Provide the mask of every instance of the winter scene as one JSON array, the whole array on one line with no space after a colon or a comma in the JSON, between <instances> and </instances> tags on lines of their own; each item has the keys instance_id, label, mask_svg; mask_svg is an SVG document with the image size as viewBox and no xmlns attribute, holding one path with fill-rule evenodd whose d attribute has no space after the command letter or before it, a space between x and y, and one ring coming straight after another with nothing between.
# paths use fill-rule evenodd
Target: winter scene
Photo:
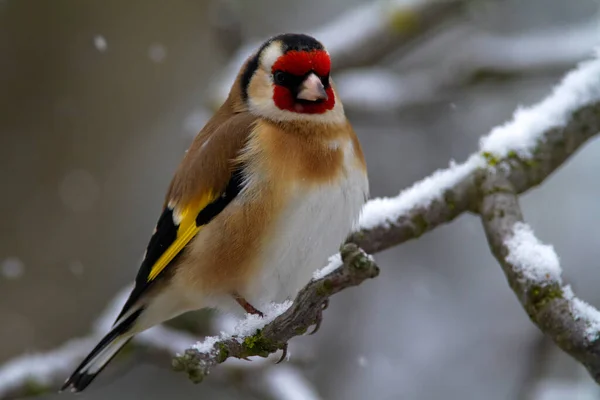
<instances>
[{"instance_id":1,"label":"winter scene","mask_svg":"<svg viewBox=\"0 0 600 400\"><path fill-rule=\"evenodd\" d=\"M153 400L600 400L600 141L600 0L85 0L0 0L0 217L0 399Z\"/></svg>"}]
</instances>

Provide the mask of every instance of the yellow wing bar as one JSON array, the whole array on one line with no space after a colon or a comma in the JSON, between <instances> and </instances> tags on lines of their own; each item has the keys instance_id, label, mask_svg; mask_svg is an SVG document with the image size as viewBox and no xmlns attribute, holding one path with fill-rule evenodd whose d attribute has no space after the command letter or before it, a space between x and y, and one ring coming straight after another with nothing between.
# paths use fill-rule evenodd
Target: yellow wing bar
<instances>
[{"instance_id":1,"label":"yellow wing bar","mask_svg":"<svg viewBox=\"0 0 600 400\"><path fill-rule=\"evenodd\" d=\"M196 225L196 218L201 211L216 198L210 191L197 203L180 209L176 206L173 210L173 214L174 222L177 226L177 235L175 240L158 259L152 267L146 281L150 282L155 279L164 269L203 227Z\"/></svg>"}]
</instances>

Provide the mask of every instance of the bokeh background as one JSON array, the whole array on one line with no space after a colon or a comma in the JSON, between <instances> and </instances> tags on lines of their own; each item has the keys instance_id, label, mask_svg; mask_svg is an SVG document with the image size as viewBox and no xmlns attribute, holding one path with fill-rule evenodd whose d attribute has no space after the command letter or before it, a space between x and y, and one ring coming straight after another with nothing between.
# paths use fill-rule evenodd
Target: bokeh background
<instances>
[{"instance_id":1,"label":"bokeh background","mask_svg":"<svg viewBox=\"0 0 600 400\"><path fill-rule=\"evenodd\" d=\"M365 4L367 0L173 0L0 0L0 359L0 365L25 354L52 350L71 338L86 336L108 302L133 278L162 203L164 191L185 150L210 113L225 69L234 58L238 47L284 31L316 32ZM600 399L600 391L584 370L543 337L521 309L489 251L478 218L465 216L423 237L377 256L382 272L380 278L334 296L318 335L294 339L291 361L280 367L258 362L255 367L224 366L202 385L192 385L183 375L171 371L169 355L136 348L120 357L79 399L290 399L375 400L402 399L577 400ZM479 137L509 118L516 108L542 99L563 74L600 44L600 2L596 0L465 0L452 18L441 16L436 28L399 44L388 56L339 73L340 93L366 153L373 196L392 195L454 159L462 160L477 149ZM523 197L524 214L542 240L554 244L574 288L590 303L600 306L600 182L600 143L593 141L542 186ZM198 334L208 332L215 316L201 313L175 325ZM31 384L11 394L15 397L37 393L44 399L58 399L54 386ZM369 22L359 20L346 29L359 30ZM411 0L406 7L430 1Z\"/></svg>"}]
</instances>

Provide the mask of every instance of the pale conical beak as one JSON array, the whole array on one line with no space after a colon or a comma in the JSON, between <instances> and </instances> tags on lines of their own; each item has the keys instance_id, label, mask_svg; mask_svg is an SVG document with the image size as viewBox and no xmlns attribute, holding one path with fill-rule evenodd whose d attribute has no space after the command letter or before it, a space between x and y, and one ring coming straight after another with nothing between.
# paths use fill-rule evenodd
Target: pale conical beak
<instances>
[{"instance_id":1,"label":"pale conical beak","mask_svg":"<svg viewBox=\"0 0 600 400\"><path fill-rule=\"evenodd\" d=\"M300 86L296 98L300 100L311 101L326 101L328 98L328 96L321 81L318 76L313 73L311 73L303 82Z\"/></svg>"}]
</instances>

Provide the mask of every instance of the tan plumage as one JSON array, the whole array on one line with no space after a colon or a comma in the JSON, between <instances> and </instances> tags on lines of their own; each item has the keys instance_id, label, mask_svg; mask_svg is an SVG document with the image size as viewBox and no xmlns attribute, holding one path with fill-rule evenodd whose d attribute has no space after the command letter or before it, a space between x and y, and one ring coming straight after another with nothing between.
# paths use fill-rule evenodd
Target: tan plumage
<instances>
[{"instance_id":1,"label":"tan plumage","mask_svg":"<svg viewBox=\"0 0 600 400\"><path fill-rule=\"evenodd\" d=\"M252 311L268 302L292 298L300 288L308 282L313 271L324 264L328 256L334 253L350 230L368 193L365 161L358 139L345 117L329 76L329 57L320 43L308 36L288 34L271 38L244 64L225 102L197 136L177 170L168 190L163 211L136 280L136 286L111 331L82 363L63 386L82 391L133 335L186 311L207 307L230 311Z\"/></svg>"}]
</instances>

